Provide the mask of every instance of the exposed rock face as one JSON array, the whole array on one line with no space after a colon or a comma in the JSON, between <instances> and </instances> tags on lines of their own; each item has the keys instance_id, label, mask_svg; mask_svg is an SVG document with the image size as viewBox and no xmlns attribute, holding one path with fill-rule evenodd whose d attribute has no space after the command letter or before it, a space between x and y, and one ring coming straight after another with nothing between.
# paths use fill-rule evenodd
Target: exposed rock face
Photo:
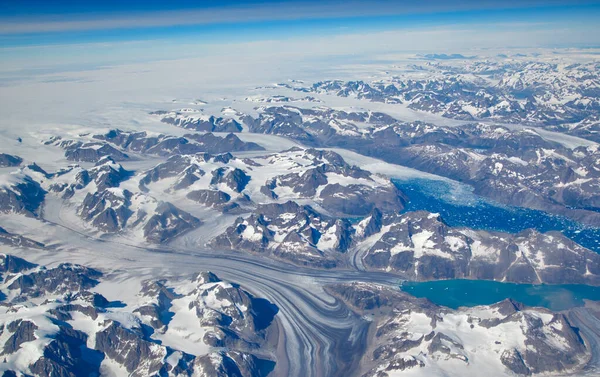
<instances>
[{"instance_id":1,"label":"exposed rock face","mask_svg":"<svg viewBox=\"0 0 600 377\"><path fill-rule=\"evenodd\" d=\"M241 193L244 189L250 180L250 177L246 175L243 171L237 168L230 169L226 168L218 168L212 172L211 186L212 185L224 184L232 190L236 192Z\"/></svg>"},{"instance_id":2,"label":"exposed rock face","mask_svg":"<svg viewBox=\"0 0 600 377\"><path fill-rule=\"evenodd\" d=\"M248 146L232 135L222 138L209 134L186 135L190 142L163 135L151 135L145 132L128 132L114 130L102 135L82 135L96 143L108 143L129 153L140 153L167 156L165 161L148 170L137 174L126 169L109 156L102 157L93 168L84 169L75 164L51 174L40 172L36 178L51 190L69 202L77 204L77 214L93 227L104 233L118 233L128 237L141 237L150 242L157 243L166 242L199 225L195 217L165 202L156 199L164 194L179 205L183 198L226 213L248 213L255 210L257 203L282 202L292 199L305 200L333 216L363 216L380 207L391 214L402 209L405 198L390 180L346 163L342 157L333 151L297 148L270 155L239 159L228 153L214 155L204 152L181 154L196 151L204 145L228 144L224 149L248 150ZM351 231L345 220L340 220L340 226L336 228L342 249L348 249L352 242ZM130 180L134 175L139 183L136 189ZM287 254L292 252L281 247L276 253ZM290 234L289 245L299 241ZM56 139L55 143L70 143Z\"/></svg>"},{"instance_id":3,"label":"exposed rock face","mask_svg":"<svg viewBox=\"0 0 600 377\"><path fill-rule=\"evenodd\" d=\"M98 143L86 143L78 146L74 144L65 151L65 157L69 160L73 161L96 162L105 157L110 157L116 161L121 161L126 159L129 157L110 145Z\"/></svg>"},{"instance_id":4,"label":"exposed rock face","mask_svg":"<svg viewBox=\"0 0 600 377\"><path fill-rule=\"evenodd\" d=\"M362 361L364 376L391 376L398 372L422 370L422 375L443 376L449 371L456 373L467 373L474 368L486 368L491 371L504 370L506 374L527 375L542 373L557 373L575 370L583 365L589 352L577 331L562 314L556 314L540 308L528 308L508 300L489 306L482 306L452 310L438 307L423 299L417 299L405 293L385 287L366 283L333 284L326 289L350 305L358 314L372 316L373 320L371 334L367 351Z\"/></svg>"},{"instance_id":5,"label":"exposed rock face","mask_svg":"<svg viewBox=\"0 0 600 377\"><path fill-rule=\"evenodd\" d=\"M153 302L141 306L134 310L134 313L138 313L143 316L150 318L150 326L160 331L164 331L170 320L172 315L169 311L172 305L172 301L180 296L173 292L173 290L165 285L165 281L159 281L148 281L144 282L142 289L139 295L154 298Z\"/></svg>"},{"instance_id":6,"label":"exposed rock face","mask_svg":"<svg viewBox=\"0 0 600 377\"><path fill-rule=\"evenodd\" d=\"M375 234L380 232L383 226L383 214L378 208L374 208L371 213L360 222L356 227L358 237L367 238Z\"/></svg>"},{"instance_id":7,"label":"exposed rock face","mask_svg":"<svg viewBox=\"0 0 600 377\"><path fill-rule=\"evenodd\" d=\"M165 242L180 234L196 227L202 222L188 213L179 209L170 203L162 202L156 208L156 213L148 219L143 228L145 238L150 242L159 243Z\"/></svg>"},{"instance_id":8,"label":"exposed rock face","mask_svg":"<svg viewBox=\"0 0 600 377\"><path fill-rule=\"evenodd\" d=\"M95 167L88 170L88 174L91 181L95 182L98 190L102 190L113 187L118 187L121 182L129 178L132 174L132 173L124 169L121 165L116 163L111 157L104 157L96 163Z\"/></svg>"},{"instance_id":9,"label":"exposed rock face","mask_svg":"<svg viewBox=\"0 0 600 377\"><path fill-rule=\"evenodd\" d=\"M249 170L254 163L250 160L243 160L237 159L228 153L217 155L212 155L205 153L191 155L179 155L170 157L166 162L160 164L144 173L140 181L139 187L144 192L152 191L154 183L161 183L160 188L167 194L184 193L187 199L224 212L240 211L240 206L247 206L251 204L250 198L242 193L250 180ZM229 165L244 167L244 169L233 167ZM165 188L164 182L168 182L168 186Z\"/></svg>"},{"instance_id":10,"label":"exposed rock face","mask_svg":"<svg viewBox=\"0 0 600 377\"><path fill-rule=\"evenodd\" d=\"M245 219L241 217L221 235L211 241L211 246L217 248L224 248L271 254L276 257L285 259L295 263L330 268L339 264L343 254L350 246L353 229L347 220L335 219L321 215L308 206L300 206L296 203L290 201L283 204L270 204L259 206L254 214Z\"/></svg>"},{"instance_id":11,"label":"exposed rock face","mask_svg":"<svg viewBox=\"0 0 600 377\"><path fill-rule=\"evenodd\" d=\"M20 165L24 161L21 157L4 153L0 153L0 167L15 167Z\"/></svg>"},{"instance_id":12,"label":"exposed rock face","mask_svg":"<svg viewBox=\"0 0 600 377\"><path fill-rule=\"evenodd\" d=\"M580 284L600 285L600 255L579 245L557 232L542 233L532 230L526 230L517 234L481 231L448 226L435 214L423 211L400 214L384 214L376 208L360 222L352 224L347 220L328 217L319 213L309 206L301 206L292 201L281 204L260 205L250 216L238 218L226 231L212 240L209 245L215 249L223 248L261 254L284 259L297 264L330 268L348 265L347 250L352 255L356 254L366 269L392 272L411 280L432 280L461 278L506 281L519 283Z\"/></svg>"},{"instance_id":13,"label":"exposed rock face","mask_svg":"<svg viewBox=\"0 0 600 377\"><path fill-rule=\"evenodd\" d=\"M343 186L339 184L330 184L321 191L320 196L324 208L352 216L363 216L378 208L384 209L387 212L399 212L404 206L404 199L403 195L394 185L378 188L374 188L364 185L351 184L347 186Z\"/></svg>"},{"instance_id":14,"label":"exposed rock face","mask_svg":"<svg viewBox=\"0 0 600 377\"><path fill-rule=\"evenodd\" d=\"M60 328L59 332L44 350L43 356L35 361L30 367L31 372L37 376L67 376L90 375L98 375L100 368L100 364L104 357L103 354L95 350L88 348L87 343L88 336L83 332L65 326Z\"/></svg>"},{"instance_id":15,"label":"exposed rock face","mask_svg":"<svg viewBox=\"0 0 600 377\"><path fill-rule=\"evenodd\" d=\"M571 123L570 127L564 127L565 131L593 139L596 129L588 125L600 109L597 87L598 74L594 61L581 64L557 63L543 63L538 60L516 61L481 59L476 60L457 58L450 63L448 58L442 57L447 62L413 66L422 73L427 72L426 76L413 76L409 73L374 82L329 80L318 82L309 87L297 86L293 89L304 92L330 93L343 97L351 97L378 102L395 103L403 102L413 109L440 114L445 117L464 120L481 119L491 119L506 123L533 123L546 127ZM497 78L493 85L484 78Z\"/></svg>"},{"instance_id":16,"label":"exposed rock face","mask_svg":"<svg viewBox=\"0 0 600 377\"><path fill-rule=\"evenodd\" d=\"M203 204L212 207L221 207L227 203L228 203L231 198L228 194L218 190L196 190L188 193L186 197L192 200Z\"/></svg>"},{"instance_id":17,"label":"exposed rock face","mask_svg":"<svg viewBox=\"0 0 600 377\"><path fill-rule=\"evenodd\" d=\"M108 232L115 232L123 229L129 218L133 214L129 208L133 194L126 190L121 191L111 190L105 190L93 194L87 193L79 211L80 216L85 220L90 222L95 227Z\"/></svg>"},{"instance_id":18,"label":"exposed rock face","mask_svg":"<svg viewBox=\"0 0 600 377\"><path fill-rule=\"evenodd\" d=\"M151 342L143 339L143 334L137 331L125 328L116 322L112 322L107 328L96 334L96 341L95 348L106 355L107 357L124 366L128 373L133 376L145 376L158 375L164 364L164 359L167 355L166 348Z\"/></svg>"},{"instance_id":19,"label":"exposed rock face","mask_svg":"<svg viewBox=\"0 0 600 377\"><path fill-rule=\"evenodd\" d=\"M371 219L368 225L363 224L365 237L369 237L370 246L363 259L366 267L396 271L414 280L427 280L461 278L500 280L524 283L553 283L600 284L600 255L582 247L557 232L541 233L531 230L527 230L515 235L495 232L475 231L463 228L453 228L446 225L437 215L424 212L415 212L397 216L389 216L383 219L383 224L375 234L377 227Z\"/></svg>"},{"instance_id":20,"label":"exposed rock face","mask_svg":"<svg viewBox=\"0 0 600 377\"><path fill-rule=\"evenodd\" d=\"M401 214L406 198L387 178L365 170L369 165L381 171L393 168L349 153L347 158L367 162L359 168L345 162L339 147L464 182L480 194L502 202L563 214L586 224L600 224L600 147L571 147L578 140L545 133L537 126L600 141L600 63L561 64L559 57L533 63L518 59L484 61L460 55L430 54L401 73L382 74L377 82L325 81L306 87L293 80L267 89L284 88L304 93L298 97L262 94L245 99L261 103L249 116L225 107L219 116L205 116L202 111L186 109L155 113L161 121L190 131L182 136L115 130L100 135L86 134L52 138L46 143L61 148L68 160L86 162L49 173L36 164L25 164L20 157L0 153L0 222L0 244L44 261L59 255L78 261L105 251L92 243L148 247L147 243L167 243L201 224L200 218L212 224L206 232L198 231L172 245L190 252L194 242L207 242L215 252L225 249L250 252L304 266L341 269L322 272L303 267L284 285L286 265L273 262L260 268L246 257L223 256L221 270L230 277L239 265L240 277L257 285L248 290L205 271L189 278L154 275L190 260L190 255L162 267L150 263L178 257L181 253L125 262L140 270L123 272L113 267L108 277L94 269L67 263L46 268L9 255L0 254L0 370L6 375L66 376L128 374L134 376L260 376L268 373L273 355L291 351L288 344L305 346L307 361L331 360L331 370L381 377L401 374L464 375L494 370L506 375L577 374L585 358L597 349L595 342L584 343L570 320L585 324L583 319L528 307L508 300L495 305L449 310L398 292L397 288L362 283L327 286L334 299L310 289L334 278L391 282L396 279L429 280L454 278L487 279L527 283L577 283L600 286L600 257L555 232L507 234L447 226L437 215L423 212ZM377 111L341 110L303 103L299 107L263 105L301 101L318 103L323 92L354 100L347 109L358 109L357 101L373 101L441 115L466 124L445 127L423 122L405 122ZM296 148L261 156L242 152L263 150L258 144L245 142L247 134L220 136L215 133L242 131L283 135L315 148ZM25 236L37 231L44 238L64 236L70 230L91 233L83 245L67 236L53 250ZM278 308L248 292L261 292L283 303L285 320L273 329ZM123 302L112 302L98 292L111 296L116 286L123 289ZM87 229L70 228L75 210ZM274 272L273 285L252 271ZM315 285L300 286L307 276L315 276ZM370 341L365 354L360 353L365 336ZM222 231L227 230L210 241L213 228ZM198 258L215 260L202 249ZM288 339L274 347L277 334ZM144 171L128 171L124 167L143 167ZM43 222L20 215L46 217ZM243 215L234 221L230 211ZM60 161L42 161L44 167Z\"/></svg>"},{"instance_id":21,"label":"exposed rock face","mask_svg":"<svg viewBox=\"0 0 600 377\"><path fill-rule=\"evenodd\" d=\"M186 134L185 137L198 143L202 147L204 147L204 151L208 153L214 154L238 151L257 151L264 150L264 148L257 144L252 142L244 142L237 136L232 133L230 133L224 137L215 136L211 133L207 133L203 134Z\"/></svg>"},{"instance_id":22,"label":"exposed rock face","mask_svg":"<svg viewBox=\"0 0 600 377\"><path fill-rule=\"evenodd\" d=\"M288 107L279 107L273 108L272 107L265 109L264 115L261 114L260 118L254 119L249 116L245 117L244 121L249 127L251 132L260 133L275 134L288 137L307 143L312 143L316 138L300 126L302 118L296 110Z\"/></svg>"},{"instance_id":23,"label":"exposed rock face","mask_svg":"<svg viewBox=\"0 0 600 377\"><path fill-rule=\"evenodd\" d=\"M22 173L10 174L8 182L4 183L0 183L0 212L7 213L19 213L28 216L37 216L38 211L44 200L46 192L37 181L34 180L29 176Z\"/></svg>"},{"instance_id":24,"label":"exposed rock face","mask_svg":"<svg viewBox=\"0 0 600 377\"><path fill-rule=\"evenodd\" d=\"M595 141L595 142L600 143L600 115L596 114L593 114L588 116L580 121L574 123L564 124L553 124L548 126L547 128L555 131L560 132L571 134L580 137Z\"/></svg>"},{"instance_id":25,"label":"exposed rock face","mask_svg":"<svg viewBox=\"0 0 600 377\"><path fill-rule=\"evenodd\" d=\"M302 102L306 102L321 103L324 102L312 96L296 97L290 97L282 95L272 95L267 97L259 96L253 96L244 98L246 101L264 103L281 103ZM268 87L271 89L278 87L284 87L290 89L291 85L281 83L273 87Z\"/></svg>"},{"instance_id":26,"label":"exposed rock face","mask_svg":"<svg viewBox=\"0 0 600 377\"><path fill-rule=\"evenodd\" d=\"M229 376L233 375L245 377L257 377L262 376L262 366L270 361L262 360L251 354L245 352L233 350L229 351L215 351L204 355L196 356L172 349L143 339L143 335L138 330L125 328L114 321L108 328L96 334L96 348L112 361L123 366L131 376L178 376L182 375L207 377L218 376ZM174 359L176 363L168 362Z\"/></svg>"},{"instance_id":27,"label":"exposed rock face","mask_svg":"<svg viewBox=\"0 0 600 377\"><path fill-rule=\"evenodd\" d=\"M20 319L10 323L6 327L6 331L7 331L13 334L6 340L2 353L4 355L13 353L20 349L22 344L36 339L34 332L38 327L31 321L24 321Z\"/></svg>"},{"instance_id":28,"label":"exposed rock face","mask_svg":"<svg viewBox=\"0 0 600 377\"><path fill-rule=\"evenodd\" d=\"M0 254L0 271L3 275L7 273L12 274L18 273L27 270L33 269L36 265L27 261L23 259L12 255L6 254Z\"/></svg>"},{"instance_id":29,"label":"exposed rock face","mask_svg":"<svg viewBox=\"0 0 600 377\"><path fill-rule=\"evenodd\" d=\"M269 363L259 359L255 356L242 353L238 351L228 352L221 351L212 354L199 357L194 361L194 369L198 370L199 375L203 377L213 376L217 377L240 376L244 377L257 376L262 376L264 366Z\"/></svg>"},{"instance_id":30,"label":"exposed rock face","mask_svg":"<svg viewBox=\"0 0 600 377\"><path fill-rule=\"evenodd\" d=\"M123 369L131 376L218 376L265 377L275 363L258 357L252 353L267 343L269 328L278 309L265 300L254 297L238 286L222 281L211 272L202 272L185 281L175 280L146 281L131 307L108 302L102 295L88 291L103 279L99 271L77 265L62 265L52 269L37 266L14 256L3 255L2 272L10 274L13 283L2 282L1 290L8 293L3 303L0 315L0 349L7 370L3 375L68 376L97 376L108 371L104 361Z\"/></svg>"}]
</instances>

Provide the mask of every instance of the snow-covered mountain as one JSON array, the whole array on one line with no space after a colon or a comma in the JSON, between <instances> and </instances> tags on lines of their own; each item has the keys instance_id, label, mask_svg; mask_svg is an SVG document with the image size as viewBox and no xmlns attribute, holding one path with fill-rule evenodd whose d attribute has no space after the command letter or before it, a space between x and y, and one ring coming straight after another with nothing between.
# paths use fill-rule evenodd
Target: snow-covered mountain
<instances>
[{"instance_id":1,"label":"snow-covered mountain","mask_svg":"<svg viewBox=\"0 0 600 377\"><path fill-rule=\"evenodd\" d=\"M347 303L360 315L369 316L373 322L367 349L360 364L364 377L421 376L478 376L485 370L485 374L491 376L520 375L541 375L559 372L567 374L585 363L590 351L578 331L563 314L558 314L539 308L528 308L509 299L490 306L479 306L454 310L438 307L424 299L417 299L405 293L375 284L350 283L333 285L326 288L335 296Z\"/></svg>"},{"instance_id":2,"label":"snow-covered mountain","mask_svg":"<svg viewBox=\"0 0 600 377\"><path fill-rule=\"evenodd\" d=\"M506 126L477 123L470 123L458 126L442 126L421 122L401 122L385 114L374 112L349 112L320 107L311 109L287 106L261 108L258 118L246 117L245 121L252 132L264 133L285 136L306 144L324 147L339 147L349 149L393 163L403 165L471 184L477 193L507 204L533 208L568 216L593 225L600 224L598 211L600 168L599 150L597 145L569 148L558 142L544 138L540 132L531 128L510 128Z\"/></svg>"},{"instance_id":3,"label":"snow-covered mountain","mask_svg":"<svg viewBox=\"0 0 600 377\"><path fill-rule=\"evenodd\" d=\"M187 108L176 111L155 111L150 114L159 117L162 122L186 129L195 131L208 132L241 132L242 128L241 124L233 118L216 117L212 115L209 116L205 115L199 110Z\"/></svg>"},{"instance_id":4,"label":"snow-covered mountain","mask_svg":"<svg viewBox=\"0 0 600 377\"><path fill-rule=\"evenodd\" d=\"M33 264L15 256L2 254L0 258L0 270L2 277L3 306L1 310L0 339L3 361L0 369L6 375L67 376L100 375L159 376L261 376L272 367L273 362L253 354L253 350L266 343L272 321L276 313L240 287L221 280L211 272L200 272L188 279L175 281L159 280L141 282L140 291L127 302L111 302L94 290L107 280L101 271L79 265L63 264L50 268Z\"/></svg>"},{"instance_id":5,"label":"snow-covered mountain","mask_svg":"<svg viewBox=\"0 0 600 377\"><path fill-rule=\"evenodd\" d=\"M430 280L459 278L480 279L527 283L553 283L566 282L596 285L600 284L600 256L596 253L584 248L565 237L559 232L540 233L533 230L527 230L517 234L481 231L464 228L453 228L446 225L438 215L422 211L406 213L400 216L382 216L378 213L368 216L360 225L359 230L366 229L357 247L364 250L363 261L367 267L401 272L411 280Z\"/></svg>"},{"instance_id":6,"label":"snow-covered mountain","mask_svg":"<svg viewBox=\"0 0 600 377\"><path fill-rule=\"evenodd\" d=\"M103 234L126 234L133 239L142 239L152 243L163 243L200 226L213 210L223 213L249 214L261 204L297 200L320 207L333 214L359 216L368 214L376 206L392 212L401 210L405 199L389 179L347 164L341 156L335 152L312 149L295 148L277 153L250 157L236 157L229 153L211 154L197 150L213 150L216 145L228 139L206 134L188 135L189 140L216 140L217 144L207 143L179 144L179 139L161 136L150 137L145 133L128 133L120 131L112 131L107 134L94 136L95 139L109 140L112 145L137 155L137 159L157 155L162 159L153 167L136 171L127 170L110 155L100 156L93 166L85 168L80 165L70 165L49 174L36 165L29 165L6 175L6 205L2 207L6 212L35 214L47 192L59 198L71 207L73 212L89 226ZM246 151L254 143L246 143L236 138L237 142L227 150ZM199 209L191 213L184 209L187 205ZM187 153L189 149L181 146L189 145L194 153Z\"/></svg>"}]
</instances>

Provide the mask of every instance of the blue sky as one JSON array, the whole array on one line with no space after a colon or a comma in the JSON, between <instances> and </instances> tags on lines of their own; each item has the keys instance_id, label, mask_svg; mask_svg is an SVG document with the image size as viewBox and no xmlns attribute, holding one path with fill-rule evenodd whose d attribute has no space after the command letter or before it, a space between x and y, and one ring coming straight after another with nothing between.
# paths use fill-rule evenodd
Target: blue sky
<instances>
[{"instance_id":1,"label":"blue sky","mask_svg":"<svg viewBox=\"0 0 600 377\"><path fill-rule=\"evenodd\" d=\"M211 38L215 43L355 32L402 29L414 27L433 27L447 25L461 25L527 22L534 24L547 23L593 26L600 18L600 1L584 0L526 0L516 1L472 0L450 1L435 0L311 1L283 1L265 0L258 2L239 0L201 1L180 0L172 1L144 0L67 1L49 0L24 0L12 1L0 0L0 40L2 47L57 44L193 38L203 36Z\"/></svg>"}]
</instances>

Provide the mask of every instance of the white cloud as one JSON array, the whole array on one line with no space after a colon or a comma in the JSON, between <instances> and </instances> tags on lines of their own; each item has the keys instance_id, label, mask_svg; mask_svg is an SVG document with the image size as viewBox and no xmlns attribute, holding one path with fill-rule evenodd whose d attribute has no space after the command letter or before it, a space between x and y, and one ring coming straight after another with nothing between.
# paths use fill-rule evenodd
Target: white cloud
<instances>
[{"instance_id":1,"label":"white cloud","mask_svg":"<svg viewBox=\"0 0 600 377\"><path fill-rule=\"evenodd\" d=\"M355 59L371 59L375 56L400 52L456 52L475 49L512 47L563 47L600 44L600 37L595 26L585 25L563 25L559 27L553 24L535 23L494 24L398 30L379 32L359 33L351 29L343 29L339 34L316 37L300 37L257 41L241 43L218 43L190 38L183 40L163 40L48 46L35 46L15 47L0 49L0 58L3 62L0 71L6 73L30 69L66 67L84 69L92 67L161 60L175 60L186 58L205 57L222 61L241 59L250 61L254 58L282 61L289 59L300 62L318 59L328 59L348 55Z\"/></svg>"}]
</instances>

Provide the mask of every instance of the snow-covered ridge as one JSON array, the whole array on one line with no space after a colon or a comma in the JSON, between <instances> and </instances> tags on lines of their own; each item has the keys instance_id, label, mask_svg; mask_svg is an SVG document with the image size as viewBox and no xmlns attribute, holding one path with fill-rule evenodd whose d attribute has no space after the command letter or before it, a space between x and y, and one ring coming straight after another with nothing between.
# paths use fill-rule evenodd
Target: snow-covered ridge
<instances>
[{"instance_id":1,"label":"snow-covered ridge","mask_svg":"<svg viewBox=\"0 0 600 377\"><path fill-rule=\"evenodd\" d=\"M507 123L528 123L549 126L561 123L575 123L597 115L600 108L598 89L600 85L597 62L588 62L579 64L530 61L460 59L441 63L436 62L414 67L414 71L375 80L371 82L330 80L318 82L310 86L295 86L294 90L310 93L330 93L339 96L388 103L402 103L412 109L439 114L445 117L462 120L491 119ZM597 140L596 130L583 135ZM421 75L426 72L427 79Z\"/></svg>"}]
</instances>

